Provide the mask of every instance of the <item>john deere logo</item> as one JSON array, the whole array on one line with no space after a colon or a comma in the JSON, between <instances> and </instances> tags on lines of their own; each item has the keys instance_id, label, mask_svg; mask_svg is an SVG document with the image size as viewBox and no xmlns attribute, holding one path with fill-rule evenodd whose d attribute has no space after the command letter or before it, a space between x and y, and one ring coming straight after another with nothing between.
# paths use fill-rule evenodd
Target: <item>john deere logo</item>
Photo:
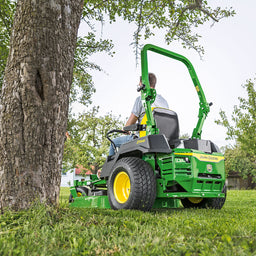
<instances>
[{"instance_id":1,"label":"john deere logo","mask_svg":"<svg viewBox=\"0 0 256 256\"><path fill-rule=\"evenodd\" d=\"M207 170L208 172L212 172L212 165L211 164L207 164Z\"/></svg>"},{"instance_id":2,"label":"john deere logo","mask_svg":"<svg viewBox=\"0 0 256 256\"><path fill-rule=\"evenodd\" d=\"M195 153L175 153L175 155L190 156L192 156L196 158L201 161L206 162L219 163L219 162L224 160L224 156L216 155L203 154Z\"/></svg>"},{"instance_id":3,"label":"john deere logo","mask_svg":"<svg viewBox=\"0 0 256 256\"><path fill-rule=\"evenodd\" d=\"M207 165L207 170L208 172L212 172L212 165L210 164Z\"/></svg>"}]
</instances>

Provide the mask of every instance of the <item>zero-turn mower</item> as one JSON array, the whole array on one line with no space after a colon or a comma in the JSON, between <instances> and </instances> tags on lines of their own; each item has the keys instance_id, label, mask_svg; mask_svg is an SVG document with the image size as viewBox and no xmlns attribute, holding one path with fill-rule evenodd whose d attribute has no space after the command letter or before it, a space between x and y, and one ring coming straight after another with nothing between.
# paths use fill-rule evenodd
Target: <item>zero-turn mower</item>
<instances>
[{"instance_id":1,"label":"zero-turn mower","mask_svg":"<svg viewBox=\"0 0 256 256\"><path fill-rule=\"evenodd\" d=\"M73 185L70 189L70 207L78 207L124 209L135 209L148 211L152 208L175 208L180 206L180 200L184 208L210 208L221 209L225 202L226 196L224 157L217 146L211 140L202 140L201 135L203 124L210 110L211 103L207 103L205 96L195 71L190 61L181 55L153 45L146 44L141 52L142 85L137 89L141 94L141 98L145 111L144 122L126 127L122 130L111 130L106 137L113 143L109 136L116 132L138 131L140 136L122 145L116 152L114 156L108 156L101 170L100 178L95 175L90 175L90 180L82 181L75 180ZM179 61L185 64L189 72L199 98L199 108L198 121L190 139L179 139L179 126L177 114L173 111L161 108L150 108L156 97L156 90L149 87L147 54L148 50Z\"/></svg>"}]
</instances>

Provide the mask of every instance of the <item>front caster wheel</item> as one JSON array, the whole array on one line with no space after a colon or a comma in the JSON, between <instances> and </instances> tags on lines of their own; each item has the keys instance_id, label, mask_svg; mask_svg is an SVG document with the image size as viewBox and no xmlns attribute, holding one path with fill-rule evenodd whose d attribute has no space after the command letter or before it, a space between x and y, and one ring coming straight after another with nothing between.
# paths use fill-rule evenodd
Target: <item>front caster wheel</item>
<instances>
[{"instance_id":1,"label":"front caster wheel","mask_svg":"<svg viewBox=\"0 0 256 256\"><path fill-rule=\"evenodd\" d=\"M77 196L79 197L82 196L88 196L88 189L84 187L76 187ZM70 203L74 202L74 198L73 198L72 194L70 194L69 199L69 203Z\"/></svg>"}]
</instances>

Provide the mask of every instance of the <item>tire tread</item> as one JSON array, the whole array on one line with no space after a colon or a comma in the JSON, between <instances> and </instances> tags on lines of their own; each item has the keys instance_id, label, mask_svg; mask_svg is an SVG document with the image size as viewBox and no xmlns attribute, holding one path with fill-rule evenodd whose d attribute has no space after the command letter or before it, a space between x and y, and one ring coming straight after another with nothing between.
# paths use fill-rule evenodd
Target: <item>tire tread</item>
<instances>
[{"instance_id":1,"label":"tire tread","mask_svg":"<svg viewBox=\"0 0 256 256\"><path fill-rule=\"evenodd\" d=\"M108 188L112 190L112 185L113 179L112 175L115 171L118 166L123 166L130 169L132 173L134 180L134 187L133 185L134 190L132 194L132 197L128 199L129 203L122 205L111 201L116 199L113 198L113 192L110 192L109 198L110 204L113 209L136 209L144 211L149 211L152 207L154 203L156 195L156 180L155 175L150 165L146 162L139 158L133 157L126 157L119 160L114 168L109 180L111 181Z\"/></svg>"}]
</instances>

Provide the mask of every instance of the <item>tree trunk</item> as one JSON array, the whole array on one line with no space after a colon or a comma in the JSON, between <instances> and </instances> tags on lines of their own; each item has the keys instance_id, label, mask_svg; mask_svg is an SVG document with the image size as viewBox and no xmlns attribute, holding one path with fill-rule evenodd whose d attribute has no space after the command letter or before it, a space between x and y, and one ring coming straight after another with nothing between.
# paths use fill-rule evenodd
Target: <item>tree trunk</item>
<instances>
[{"instance_id":1,"label":"tree trunk","mask_svg":"<svg viewBox=\"0 0 256 256\"><path fill-rule=\"evenodd\" d=\"M63 151L68 113L69 95L72 78L74 53L76 45L77 33L83 6L83 0L52 0L48 1L42 0L18 0L11 39L10 51L6 68L0 105L0 208L8 207L15 210L28 208L34 200L54 204L58 203Z\"/></svg>"}]
</instances>

